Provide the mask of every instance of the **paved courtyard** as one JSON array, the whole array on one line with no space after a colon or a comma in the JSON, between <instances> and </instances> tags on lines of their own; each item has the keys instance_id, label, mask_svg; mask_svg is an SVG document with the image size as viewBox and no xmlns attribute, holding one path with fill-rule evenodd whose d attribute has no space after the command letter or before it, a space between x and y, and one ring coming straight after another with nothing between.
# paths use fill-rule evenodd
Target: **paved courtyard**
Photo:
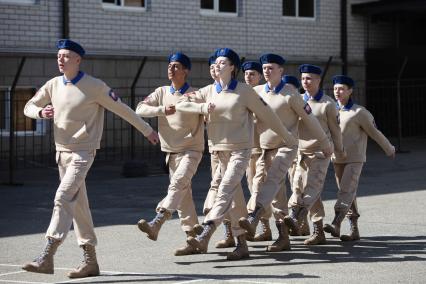
<instances>
[{"instance_id":1,"label":"paved courtyard","mask_svg":"<svg viewBox=\"0 0 426 284\"><path fill-rule=\"evenodd\" d=\"M223 228L219 228L213 237L207 254L177 257L173 256L173 250L183 245L186 240L176 217L164 225L156 243L150 240L134 226L140 218L153 218L155 205L166 193L168 177L164 175L136 178L122 178L120 162L115 165L94 164L87 181L90 202L99 242L97 250L102 276L84 279L68 279L65 274L80 262L82 253L76 244L75 236L72 230L55 257L55 275L36 274L23 271L20 266L38 255L44 244L44 233L50 219L55 191L58 183L58 174L56 168L40 168L23 170L17 173L17 181L22 182L23 186L12 186L0 185L0 283L319 283L426 283L426 146L426 139L412 139L405 142L404 147L409 153L399 154L395 160L390 160L373 142L369 143L368 161L364 168L359 188L360 226L361 240L354 243L343 243L338 239L329 237L326 245L310 247L303 245L304 237L292 237L292 251L267 254L264 247L271 242L249 243L251 259L231 262L223 260L230 249L216 249L213 244L222 237ZM193 190L197 208L200 213L209 182L208 162L204 162L193 180ZM326 222L332 222L336 188L331 166L323 195L326 211ZM5 179L6 173L0 173L0 178ZM273 227L274 238L278 234ZM348 229L345 222L343 232Z\"/></svg>"}]
</instances>

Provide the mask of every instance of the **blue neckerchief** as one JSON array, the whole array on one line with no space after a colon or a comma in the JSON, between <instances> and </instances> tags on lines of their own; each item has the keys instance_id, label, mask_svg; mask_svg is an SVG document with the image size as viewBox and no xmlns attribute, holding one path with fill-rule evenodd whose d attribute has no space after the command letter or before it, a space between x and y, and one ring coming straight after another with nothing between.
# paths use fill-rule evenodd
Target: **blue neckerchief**
<instances>
[{"instance_id":1,"label":"blue neckerchief","mask_svg":"<svg viewBox=\"0 0 426 284\"><path fill-rule=\"evenodd\" d=\"M63 81L64 85L67 85L65 84L70 83L74 85L77 84L84 75L85 73L81 71L79 71L76 77L71 80L67 80L63 74L62 78L63 76Z\"/></svg>"},{"instance_id":2,"label":"blue neckerchief","mask_svg":"<svg viewBox=\"0 0 426 284\"><path fill-rule=\"evenodd\" d=\"M320 101L323 96L323 91L321 90L317 91L319 92L312 98L316 101ZM304 101L306 102L308 101L310 97L306 91L304 94Z\"/></svg>"},{"instance_id":3,"label":"blue neckerchief","mask_svg":"<svg viewBox=\"0 0 426 284\"><path fill-rule=\"evenodd\" d=\"M179 90L175 90L173 86L171 84L170 89L170 93L173 94L177 91L178 92L181 94L185 94L185 93L189 88L190 87L188 83L186 81L185 83Z\"/></svg>"},{"instance_id":4,"label":"blue neckerchief","mask_svg":"<svg viewBox=\"0 0 426 284\"><path fill-rule=\"evenodd\" d=\"M238 82L237 80L231 79L230 83L229 84L227 89L225 90L230 90L232 91L236 89ZM220 83L216 81L214 82L217 94L218 93L220 93L223 89Z\"/></svg>"},{"instance_id":5,"label":"blue neckerchief","mask_svg":"<svg viewBox=\"0 0 426 284\"><path fill-rule=\"evenodd\" d=\"M336 107L338 110L343 109L341 110L349 111L352 107L354 104L351 98L350 97L346 105L342 106L341 107L337 101L336 106Z\"/></svg>"},{"instance_id":6,"label":"blue neckerchief","mask_svg":"<svg viewBox=\"0 0 426 284\"><path fill-rule=\"evenodd\" d=\"M265 92L267 93L271 91L272 91L276 94L278 94L283 88L285 84L285 83L282 79L279 84L272 90L270 88L268 84L266 82L265 87Z\"/></svg>"}]
</instances>

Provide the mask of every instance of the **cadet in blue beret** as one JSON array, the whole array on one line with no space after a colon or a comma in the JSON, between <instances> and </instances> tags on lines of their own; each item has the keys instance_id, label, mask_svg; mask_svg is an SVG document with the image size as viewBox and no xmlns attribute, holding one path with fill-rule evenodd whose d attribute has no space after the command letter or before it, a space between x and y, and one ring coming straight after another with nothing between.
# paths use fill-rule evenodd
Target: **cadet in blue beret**
<instances>
[{"instance_id":1,"label":"cadet in blue beret","mask_svg":"<svg viewBox=\"0 0 426 284\"><path fill-rule=\"evenodd\" d=\"M60 182L55 195L53 212L49 226L45 235L47 240L46 247L39 257L23 266L24 270L31 272L54 274L54 255L59 245L63 243L73 223L77 244L83 249L84 261L75 269L68 273L69 278L79 278L99 275L100 271L96 256L95 248L97 241L89 205L85 183L86 177L95 158L96 152L100 147L104 123L105 108L118 115L130 123L141 132L152 144L156 144L159 138L156 132L130 108L120 100L113 90L102 81L80 71L80 63L85 52L81 45L68 39L62 39L57 42L57 62L59 70L63 75L55 77L44 84L38 91L36 95L27 102L24 109L24 114L28 117L35 119L52 119L53 123L56 152L56 160L59 168Z\"/></svg>"},{"instance_id":2,"label":"cadet in blue beret","mask_svg":"<svg viewBox=\"0 0 426 284\"><path fill-rule=\"evenodd\" d=\"M340 117L340 126L343 138L343 144L347 152L346 157L341 157L335 156L332 158L336 181L338 187L337 198L334 208L335 215L332 223L324 225L324 231L331 234L334 237L339 237L343 241L355 241L360 239L358 224L359 213L356 198L359 181L363 166L366 161L366 155L368 140L369 137L376 141L378 145L382 148L388 157L395 158L395 148L376 126L373 115L364 107L354 103L351 97L353 92L354 80L348 76L342 75L338 75L333 77L334 96L337 101L337 105ZM345 217L348 218L350 225L350 230L349 234L340 235L341 224Z\"/></svg>"},{"instance_id":3,"label":"cadet in blue beret","mask_svg":"<svg viewBox=\"0 0 426 284\"><path fill-rule=\"evenodd\" d=\"M169 55L168 75L171 85L159 87L137 105L136 113L143 117L158 117L158 121L161 146L161 150L166 154L166 163L169 168L169 184L167 194L156 206L156 216L151 222L141 219L138 223L138 228L147 235L149 239L156 240L163 224L178 210L181 227L187 236L194 234L193 227L198 224L198 220L192 195L191 181L201 159L204 146L204 118L198 114L177 112L175 107L178 102L190 100L185 94L196 91L186 81L192 61L184 54L179 52ZM187 245L174 251L176 256L198 253L192 246Z\"/></svg>"},{"instance_id":4,"label":"cadet in blue beret","mask_svg":"<svg viewBox=\"0 0 426 284\"><path fill-rule=\"evenodd\" d=\"M290 84L292 85L298 90L300 87L300 82L296 77L289 75L285 75L283 76L283 80L286 84Z\"/></svg>"},{"instance_id":5,"label":"cadet in blue beret","mask_svg":"<svg viewBox=\"0 0 426 284\"><path fill-rule=\"evenodd\" d=\"M216 81L217 75L216 77L215 69L216 57L215 55L211 55L209 58L209 62L208 60L209 65L210 75L213 80Z\"/></svg>"},{"instance_id":6,"label":"cadet in blue beret","mask_svg":"<svg viewBox=\"0 0 426 284\"><path fill-rule=\"evenodd\" d=\"M333 85L338 84L342 84L346 85L349 89L352 89L354 87L355 83L353 79L351 77L343 75L337 75L332 78Z\"/></svg>"},{"instance_id":7,"label":"cadet in blue beret","mask_svg":"<svg viewBox=\"0 0 426 284\"><path fill-rule=\"evenodd\" d=\"M76 53L80 56L83 57L85 53L85 51L81 45L69 39L59 39L57 43L57 48L58 50L63 49L70 50Z\"/></svg>"},{"instance_id":8,"label":"cadet in blue beret","mask_svg":"<svg viewBox=\"0 0 426 284\"><path fill-rule=\"evenodd\" d=\"M226 60L223 58L227 58L230 62L233 69L232 72L232 79L236 78L237 71L239 70L240 66L240 58L238 54L236 52L229 48L220 48L215 51L214 57L215 55L216 59L216 70L220 70L218 71L221 72L222 68L227 68L226 64Z\"/></svg>"},{"instance_id":9,"label":"cadet in blue beret","mask_svg":"<svg viewBox=\"0 0 426 284\"><path fill-rule=\"evenodd\" d=\"M253 87L258 86L262 78L262 66L260 63L253 61L247 61L242 65L242 69L244 73L245 82L249 85Z\"/></svg>"},{"instance_id":10,"label":"cadet in blue beret","mask_svg":"<svg viewBox=\"0 0 426 284\"><path fill-rule=\"evenodd\" d=\"M268 54L264 54L260 57L260 61L262 65L264 64L271 63L275 63L281 66L283 66L285 63L285 59L279 55L270 53L266 53Z\"/></svg>"},{"instance_id":11,"label":"cadet in blue beret","mask_svg":"<svg viewBox=\"0 0 426 284\"><path fill-rule=\"evenodd\" d=\"M220 161L222 179L218 188L218 192L211 208L204 220L201 233L196 236L187 238L187 243L200 251L206 252L211 236L219 224L228 216L231 221L232 233L237 239L237 248L226 256L228 260L235 260L249 257L245 230L239 227L239 218L247 215L247 210L241 185L241 180L248 165L253 144L253 118L252 113L269 128L275 133L280 141L286 141L290 147L296 145L297 141L282 124L277 116L273 113L271 109L255 92L252 87L238 82L235 78L235 72L239 64L239 57L235 52L227 48L221 48L216 51L216 72L218 79L215 83L206 87L205 91L196 93L193 100L201 103L184 102L177 104L176 109L183 112L193 112L207 115L209 145L213 155L217 155Z\"/></svg>"},{"instance_id":12,"label":"cadet in blue beret","mask_svg":"<svg viewBox=\"0 0 426 284\"><path fill-rule=\"evenodd\" d=\"M323 70L319 67L315 65L307 64L303 64L299 66L299 73L309 73L319 75L321 75L322 71Z\"/></svg>"},{"instance_id":13,"label":"cadet in blue beret","mask_svg":"<svg viewBox=\"0 0 426 284\"><path fill-rule=\"evenodd\" d=\"M326 95L320 88L321 75L322 71L320 67L309 64L304 64L299 67L302 84L305 92L302 96L307 106L319 122L319 126L328 136L322 141L315 138L312 134L312 129L301 122L298 127L299 133L299 144L298 159L293 180L292 195L289 201L289 205L291 212L287 222L292 231L305 235L309 227L307 219L308 211L313 225L314 231L312 235L303 242L307 245L315 245L324 244L326 241L323 229L324 208L322 203L321 196L322 191L330 161L330 156L333 150L336 155L341 156L345 155L343 148L341 132L338 123L338 116L333 99ZM317 152L326 143L332 146L329 151L323 155L311 155Z\"/></svg>"}]
</instances>

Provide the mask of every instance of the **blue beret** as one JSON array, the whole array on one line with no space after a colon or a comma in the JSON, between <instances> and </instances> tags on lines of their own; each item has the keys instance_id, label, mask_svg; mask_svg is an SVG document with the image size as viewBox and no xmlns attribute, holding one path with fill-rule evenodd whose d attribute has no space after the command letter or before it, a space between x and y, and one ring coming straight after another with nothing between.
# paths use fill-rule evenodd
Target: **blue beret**
<instances>
[{"instance_id":1,"label":"blue beret","mask_svg":"<svg viewBox=\"0 0 426 284\"><path fill-rule=\"evenodd\" d=\"M274 63L278 64L279 65L284 65L285 61L285 59L279 55L270 53L266 54L263 54L260 58L260 60L261 64Z\"/></svg>"},{"instance_id":2,"label":"blue beret","mask_svg":"<svg viewBox=\"0 0 426 284\"><path fill-rule=\"evenodd\" d=\"M351 88L355 85L354 80L348 76L342 75L337 75L332 78L333 85L336 84L344 84Z\"/></svg>"},{"instance_id":3,"label":"blue beret","mask_svg":"<svg viewBox=\"0 0 426 284\"><path fill-rule=\"evenodd\" d=\"M58 39L57 46L58 50L63 49L65 49L70 50L75 52L81 56L84 56L85 52L85 51L81 45L76 42L73 41L68 39L60 39L59 41Z\"/></svg>"},{"instance_id":4,"label":"blue beret","mask_svg":"<svg viewBox=\"0 0 426 284\"><path fill-rule=\"evenodd\" d=\"M299 72L302 73L311 73L321 75L322 71L323 70L319 67L314 65L308 64L303 64L299 66Z\"/></svg>"},{"instance_id":5,"label":"blue beret","mask_svg":"<svg viewBox=\"0 0 426 284\"><path fill-rule=\"evenodd\" d=\"M215 55L211 55L209 58L208 63L209 61L209 66L213 64L215 64L216 56Z\"/></svg>"},{"instance_id":6,"label":"blue beret","mask_svg":"<svg viewBox=\"0 0 426 284\"><path fill-rule=\"evenodd\" d=\"M229 48L220 48L216 50L214 54L216 58L219 57L227 57L233 64L238 70L240 67L240 60L239 56L236 52Z\"/></svg>"},{"instance_id":7,"label":"blue beret","mask_svg":"<svg viewBox=\"0 0 426 284\"><path fill-rule=\"evenodd\" d=\"M261 64L255 61L247 61L242 64L242 68L243 72L247 71L248 70L254 70L262 74L263 70Z\"/></svg>"},{"instance_id":8,"label":"blue beret","mask_svg":"<svg viewBox=\"0 0 426 284\"><path fill-rule=\"evenodd\" d=\"M176 53L171 54L168 59L168 62L178 62L182 64L186 69L190 70L191 68L191 62L189 58L189 57L184 54L180 52L176 52Z\"/></svg>"},{"instance_id":9,"label":"blue beret","mask_svg":"<svg viewBox=\"0 0 426 284\"><path fill-rule=\"evenodd\" d=\"M290 84L294 85L297 89L300 88L300 82L296 77L289 75L285 75L284 77L283 75L283 80L286 84Z\"/></svg>"}]
</instances>

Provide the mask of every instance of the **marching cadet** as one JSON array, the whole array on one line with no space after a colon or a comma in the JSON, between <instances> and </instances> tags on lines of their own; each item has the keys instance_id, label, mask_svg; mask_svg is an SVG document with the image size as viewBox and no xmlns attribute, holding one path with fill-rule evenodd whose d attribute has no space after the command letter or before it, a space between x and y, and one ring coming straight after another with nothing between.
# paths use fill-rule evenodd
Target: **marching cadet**
<instances>
[{"instance_id":1,"label":"marching cadet","mask_svg":"<svg viewBox=\"0 0 426 284\"><path fill-rule=\"evenodd\" d=\"M309 224L307 218L307 214L306 217L300 222L299 227L300 228L299 232L295 232L289 228L289 232L290 236L296 236L300 235L302 236L306 236L310 235L310 231ZM299 79L293 76L289 75L285 75L284 77L283 75L283 81L287 84L288 84L292 86L297 89L295 90L298 92L301 85ZM296 157L289 169L288 172L289 185L292 187L293 178L295 173L297 161L297 157ZM289 204L290 203L293 196L294 195L292 195L289 200Z\"/></svg>"},{"instance_id":2,"label":"marching cadet","mask_svg":"<svg viewBox=\"0 0 426 284\"><path fill-rule=\"evenodd\" d=\"M79 278L100 275L95 250L97 242L87 196L85 181L86 176L94 160L96 151L100 146L103 129L105 108L125 119L146 136L152 144L158 143L158 135L152 128L119 99L112 89L103 82L80 71L80 64L85 51L81 45L68 39L62 39L57 42L57 60L59 71L64 75L53 78L43 85L33 98L28 101L24 109L24 115L34 119L53 119L54 136L56 151L56 157L61 181L55 195L53 213L46 235L47 243L43 252L33 261L24 265L23 269L30 272L53 274L54 270L54 261L53 257L58 247L65 239L73 223L78 245L84 250L84 259L81 265L67 275L71 278Z\"/></svg>"},{"instance_id":3,"label":"marching cadet","mask_svg":"<svg viewBox=\"0 0 426 284\"><path fill-rule=\"evenodd\" d=\"M203 210L203 214L207 215L214 203L221 180L220 162L218 156L214 154L209 144L209 149L211 160L211 174L212 178L209 190L204 203ZM232 234L232 227L231 222L229 216L226 216L223 221L224 229L224 239L218 241L215 245L216 248L224 248L235 247L235 242L234 238ZM215 54L209 57L210 74L215 83L217 77L215 71L215 61L216 59ZM198 91L201 93L207 92L209 88L207 87L202 88Z\"/></svg>"},{"instance_id":4,"label":"marching cadet","mask_svg":"<svg viewBox=\"0 0 426 284\"><path fill-rule=\"evenodd\" d=\"M191 68L191 61L185 54L178 52L169 56L168 75L171 85L158 88L141 102L137 106L136 113L143 117L158 117L159 133L161 150L166 153L166 162L169 166L170 182L166 197L158 203L156 210L157 214L154 219L149 222L143 219L138 222L138 226L141 231L146 233L149 239L157 240L158 234L165 221L171 218L172 214L177 211L180 218L182 230L189 236L195 235L192 229L198 222L195 206L192 196L191 181L201 160L204 147L204 125L203 116L199 114L177 112L175 106L180 101L189 99L183 94L194 91L186 81ZM175 251L176 256L196 253L198 252L188 245Z\"/></svg>"},{"instance_id":5,"label":"marching cadet","mask_svg":"<svg viewBox=\"0 0 426 284\"><path fill-rule=\"evenodd\" d=\"M231 219L233 235L237 237L237 248L227 256L227 260L235 260L250 257L245 236L245 231L238 226L238 219L243 216L232 207L232 203L240 204L245 208L244 198L240 182L249 162L253 142L253 120L250 112L254 113L258 119L277 133L277 139L284 140L287 145L294 148L298 142L283 125L268 105L258 96L251 87L234 79L240 64L239 56L231 49L227 48L216 49L216 73L219 80L213 85L208 86L209 90L205 96L201 98L205 103L198 104L190 103L180 103L176 106L177 110L188 111L208 114L208 137L214 154L218 155L220 162L222 178L214 204L204 220L201 233L196 236L187 238L188 244L203 251L207 250L209 241L218 224L222 221L228 212Z\"/></svg>"},{"instance_id":6,"label":"marching cadet","mask_svg":"<svg viewBox=\"0 0 426 284\"><path fill-rule=\"evenodd\" d=\"M257 128L257 122L254 116L254 142L248 168L247 167L246 174L247 182L251 197L247 203L247 207L248 213L252 213L255 208L255 197L253 194L253 179L262 177L261 173L255 176L256 172L256 164L258 160L261 165L260 166L264 167L264 163L259 159L262 153L262 149L260 148L259 135ZM244 73L244 78L246 83L254 88L259 85L262 78L262 72L263 74L262 66L259 62L253 61L247 61L242 65L242 69ZM261 241L268 241L272 240L272 233L270 227L269 220L272 215L272 209L270 206L264 216L260 220L262 227L261 233L256 234L255 236L247 235L247 240L256 242ZM258 184L258 181L254 183Z\"/></svg>"},{"instance_id":7,"label":"marching cadet","mask_svg":"<svg viewBox=\"0 0 426 284\"><path fill-rule=\"evenodd\" d=\"M291 214L286 218L286 222L291 229L296 232L300 229L298 219L305 220L306 215L310 211L310 217L313 223L313 234L303 242L308 245L324 244L326 240L323 229L324 210L321 199L321 195L331 157L325 156L321 152L321 143L312 134L307 126L302 121L299 125L299 143L298 158L295 171L292 189L293 193L289 203ZM299 67L302 83L305 93L302 95L305 102L309 103L313 115L317 118L329 141L334 148L335 155L339 157L344 156L341 132L338 123L338 114L333 99L323 93L320 88L320 84L322 69L316 65L304 64Z\"/></svg>"},{"instance_id":8,"label":"marching cadet","mask_svg":"<svg viewBox=\"0 0 426 284\"><path fill-rule=\"evenodd\" d=\"M332 160L335 172L336 181L338 186L337 200L334 207L335 212L335 216L331 224L326 224L323 229L335 237L339 237L343 241L351 241L360 239L357 221L360 215L359 214L356 198L358 183L364 163L366 162L366 157L367 141L369 137L376 141L381 147L387 155L393 159L395 156L395 148L383 134L376 127L373 116L368 110L361 106L354 103L351 97L353 91L354 83L353 79L347 76L341 75L335 75L332 80L334 87L334 95L337 101L340 117L340 126L343 138L343 143L346 153L346 157L333 156ZM350 231L349 235L340 235L340 225L346 215L350 223Z\"/></svg>"},{"instance_id":9,"label":"marching cadet","mask_svg":"<svg viewBox=\"0 0 426 284\"><path fill-rule=\"evenodd\" d=\"M275 251L290 250L290 244L287 229L284 223L284 216L288 215L287 198L286 193L281 186L289 168L295 159L297 152L297 145L290 145L286 143L279 138L273 129L269 129L261 120L258 124L260 136L260 145L263 151L262 155L265 165L265 171L261 168L256 169L264 172L264 177L260 184L256 197L256 209L246 217L241 218L239 223L242 228L246 229L249 235L253 235L257 224L260 218L264 216L265 211L272 203L273 209L273 213L276 220L276 225L279 233L279 237L272 245L267 247L267 251ZM263 67L264 77L267 83L261 86L255 87L255 91L264 99L277 115L282 123L297 137L299 118L307 125L315 138L322 143L320 147L325 155L331 155L331 149L326 135L320 126L316 118L312 115L309 105L305 103L294 87L284 83L282 79L285 61L281 56L274 54L263 54L260 59Z\"/></svg>"}]
</instances>

